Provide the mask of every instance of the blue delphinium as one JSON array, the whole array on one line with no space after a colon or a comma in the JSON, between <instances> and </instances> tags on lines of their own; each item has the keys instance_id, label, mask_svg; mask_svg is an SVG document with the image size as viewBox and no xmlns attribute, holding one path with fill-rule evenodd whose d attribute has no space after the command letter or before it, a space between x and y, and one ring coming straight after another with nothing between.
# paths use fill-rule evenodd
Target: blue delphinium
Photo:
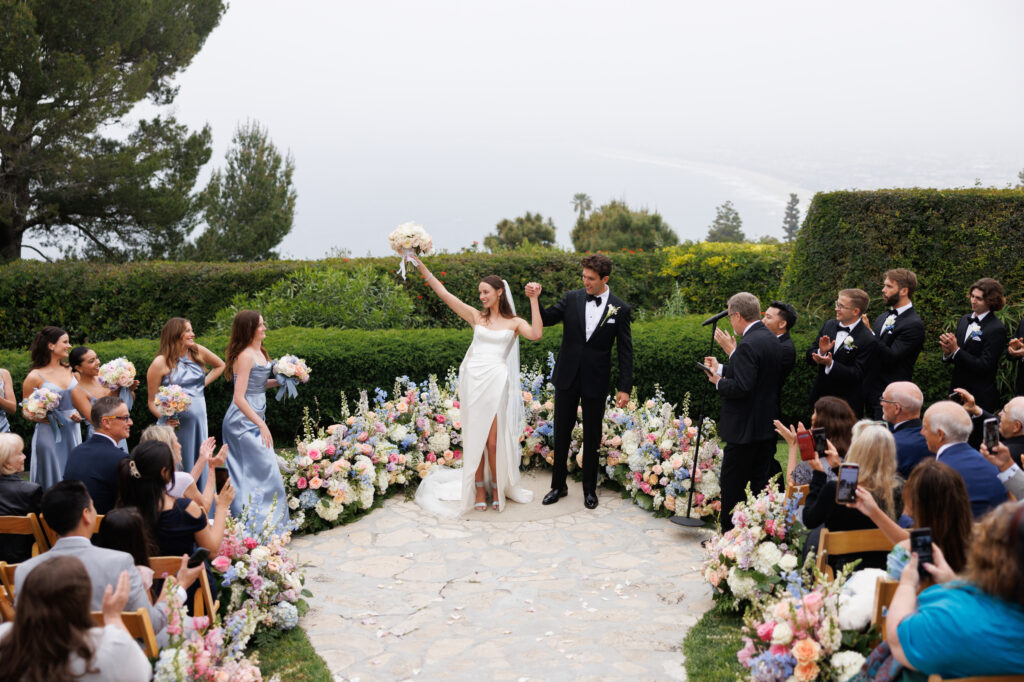
<instances>
[{"instance_id":1,"label":"blue delphinium","mask_svg":"<svg viewBox=\"0 0 1024 682\"><path fill-rule=\"evenodd\" d=\"M292 604L288 602L280 602L271 608L271 616L275 625L284 630L292 629L297 625L298 619L298 612L296 607Z\"/></svg>"},{"instance_id":2,"label":"blue delphinium","mask_svg":"<svg viewBox=\"0 0 1024 682\"><path fill-rule=\"evenodd\" d=\"M758 682L775 682L781 680L788 680L792 675L797 662L795 657L790 654L773 654L765 652L750 660L751 680Z\"/></svg>"},{"instance_id":3,"label":"blue delphinium","mask_svg":"<svg viewBox=\"0 0 1024 682\"><path fill-rule=\"evenodd\" d=\"M319 499L318 495L315 491L307 489L300 494L299 497L300 506L304 509L311 509L316 506Z\"/></svg>"},{"instance_id":4,"label":"blue delphinium","mask_svg":"<svg viewBox=\"0 0 1024 682\"><path fill-rule=\"evenodd\" d=\"M387 401L387 395L385 391L379 387L375 387L374 392L375 396L374 401L377 406L381 405Z\"/></svg>"}]
</instances>

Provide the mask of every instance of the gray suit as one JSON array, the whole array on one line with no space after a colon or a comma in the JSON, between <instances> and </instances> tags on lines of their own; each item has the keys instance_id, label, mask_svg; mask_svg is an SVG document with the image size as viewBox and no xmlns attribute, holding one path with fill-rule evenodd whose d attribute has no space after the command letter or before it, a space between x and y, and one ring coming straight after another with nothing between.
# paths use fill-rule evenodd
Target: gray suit
<instances>
[{"instance_id":1,"label":"gray suit","mask_svg":"<svg viewBox=\"0 0 1024 682\"><path fill-rule=\"evenodd\" d=\"M1018 500L1024 500L1024 471L1018 470L1016 474L1008 480L1003 483L1005 488Z\"/></svg>"},{"instance_id":2,"label":"gray suit","mask_svg":"<svg viewBox=\"0 0 1024 682\"><path fill-rule=\"evenodd\" d=\"M167 615L151 604L131 555L124 552L94 546L88 539L78 536L60 537L51 550L19 564L15 574L15 591L16 599L20 599L24 582L28 574L41 563L55 556L74 556L83 562L92 582L93 590L91 609L95 611L101 610L104 593L108 584L115 587L121 572L128 571L130 578L130 591L128 600L124 608L125 611L134 611L140 608L147 608L154 631L158 633L166 629L167 623Z\"/></svg>"}]
</instances>

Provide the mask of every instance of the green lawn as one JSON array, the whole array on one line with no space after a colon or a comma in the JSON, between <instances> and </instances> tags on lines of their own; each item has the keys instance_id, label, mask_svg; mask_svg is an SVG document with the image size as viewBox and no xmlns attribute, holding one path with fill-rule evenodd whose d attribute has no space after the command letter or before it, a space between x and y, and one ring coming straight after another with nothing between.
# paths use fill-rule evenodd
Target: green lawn
<instances>
[{"instance_id":1,"label":"green lawn","mask_svg":"<svg viewBox=\"0 0 1024 682\"><path fill-rule=\"evenodd\" d=\"M733 680L743 677L745 670L736 658L736 654L742 647L741 635L742 619L741 614L730 612L717 606L705 614L689 632L683 643L687 679L696 681L715 680Z\"/></svg>"},{"instance_id":2,"label":"green lawn","mask_svg":"<svg viewBox=\"0 0 1024 682\"><path fill-rule=\"evenodd\" d=\"M259 666L264 680L268 680L274 675L279 675L282 682L332 682L332 677L324 661L314 650L305 632L299 626L284 633L278 638L254 648L258 654Z\"/></svg>"}]
</instances>

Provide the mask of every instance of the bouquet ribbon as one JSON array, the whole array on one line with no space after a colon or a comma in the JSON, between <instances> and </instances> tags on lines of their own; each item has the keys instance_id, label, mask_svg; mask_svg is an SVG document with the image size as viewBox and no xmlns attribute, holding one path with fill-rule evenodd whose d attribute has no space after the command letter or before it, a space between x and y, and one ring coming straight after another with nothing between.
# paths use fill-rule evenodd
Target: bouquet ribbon
<instances>
[{"instance_id":1,"label":"bouquet ribbon","mask_svg":"<svg viewBox=\"0 0 1024 682\"><path fill-rule=\"evenodd\" d=\"M294 377L287 377L281 373L274 376L279 383L280 387L276 395L276 401L284 401L286 397L295 398L298 396L297 390L298 380Z\"/></svg>"},{"instance_id":2,"label":"bouquet ribbon","mask_svg":"<svg viewBox=\"0 0 1024 682\"><path fill-rule=\"evenodd\" d=\"M121 387L119 391L119 398L127 405L131 408L131 403L129 402L131 395L129 388L125 387Z\"/></svg>"},{"instance_id":3,"label":"bouquet ribbon","mask_svg":"<svg viewBox=\"0 0 1024 682\"><path fill-rule=\"evenodd\" d=\"M62 441L61 429L67 424L67 418L57 410L54 410L47 413L47 419L50 424L54 434L55 442L60 444Z\"/></svg>"},{"instance_id":4,"label":"bouquet ribbon","mask_svg":"<svg viewBox=\"0 0 1024 682\"><path fill-rule=\"evenodd\" d=\"M402 254L402 258L400 263L400 267L398 271L401 275L404 281L406 278L406 262L414 262L413 258L414 252L412 249L405 249Z\"/></svg>"}]
</instances>

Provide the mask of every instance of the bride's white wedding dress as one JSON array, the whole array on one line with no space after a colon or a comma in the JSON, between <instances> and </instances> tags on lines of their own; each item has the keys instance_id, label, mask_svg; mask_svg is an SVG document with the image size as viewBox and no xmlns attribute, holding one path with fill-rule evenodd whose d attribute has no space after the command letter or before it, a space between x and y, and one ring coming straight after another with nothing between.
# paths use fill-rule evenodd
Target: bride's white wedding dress
<instances>
[{"instance_id":1,"label":"bride's white wedding dress","mask_svg":"<svg viewBox=\"0 0 1024 682\"><path fill-rule=\"evenodd\" d=\"M415 496L416 502L428 512L452 518L473 509L476 494L475 473L483 458L485 462L485 481L492 483L502 511L508 499L521 503L532 502L533 492L520 487L521 446L519 441L525 422L520 382L518 337L513 330L495 330L476 324L472 342L461 365L458 389L462 430L463 466L461 470L437 466L420 483ZM496 472L492 472L484 454L488 435L495 418L497 419Z\"/></svg>"}]
</instances>

